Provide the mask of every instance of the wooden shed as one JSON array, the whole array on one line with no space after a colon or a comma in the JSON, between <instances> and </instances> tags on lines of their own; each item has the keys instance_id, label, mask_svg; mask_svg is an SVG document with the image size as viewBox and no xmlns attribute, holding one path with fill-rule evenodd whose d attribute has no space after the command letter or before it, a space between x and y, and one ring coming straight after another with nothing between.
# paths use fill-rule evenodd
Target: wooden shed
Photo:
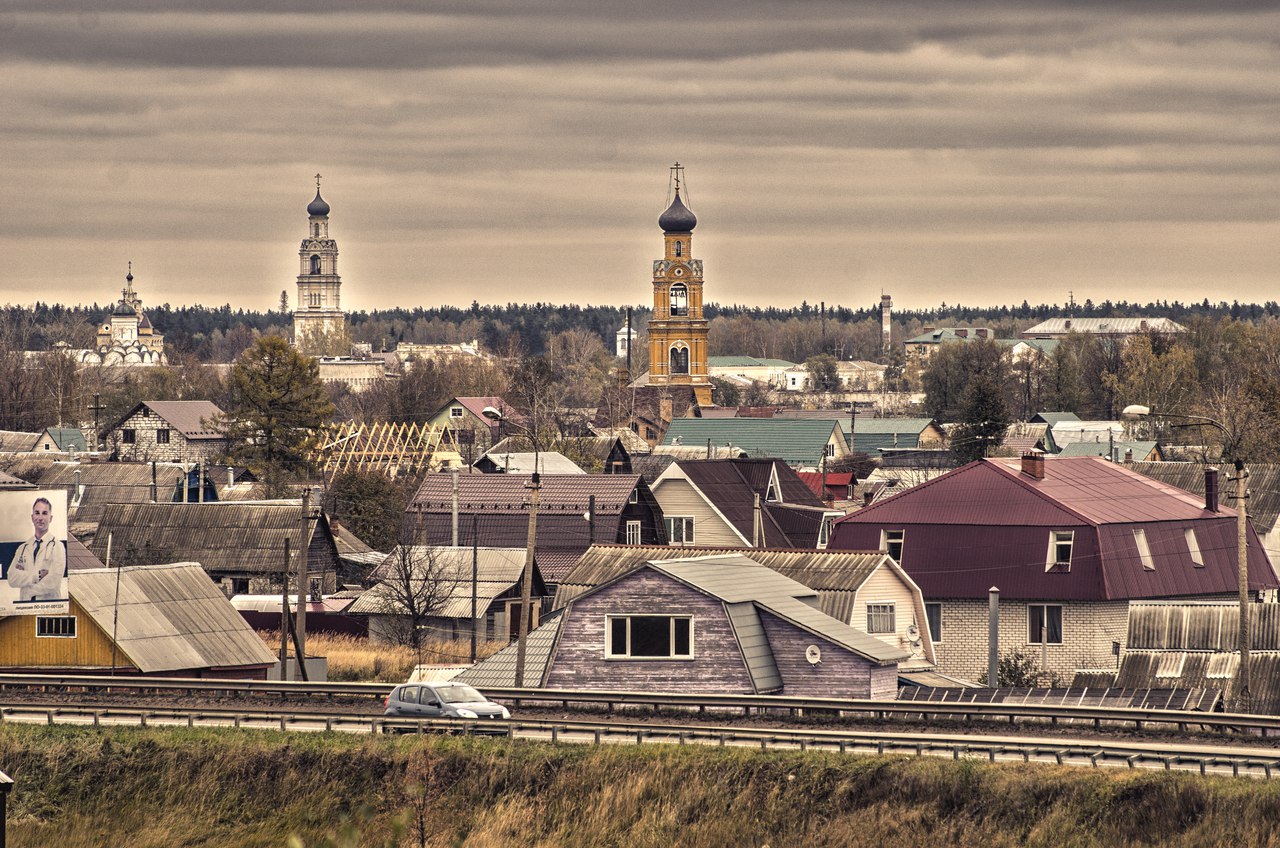
<instances>
[{"instance_id":1,"label":"wooden shed","mask_svg":"<svg viewBox=\"0 0 1280 848\"><path fill-rule=\"evenodd\" d=\"M0 670L4 672L57 671L81 674L112 673L196 677L221 677L265 679L276 659L197 563L174 564L75 570L68 581L71 599L68 613L55 615L10 616L0 620Z\"/></svg>"}]
</instances>

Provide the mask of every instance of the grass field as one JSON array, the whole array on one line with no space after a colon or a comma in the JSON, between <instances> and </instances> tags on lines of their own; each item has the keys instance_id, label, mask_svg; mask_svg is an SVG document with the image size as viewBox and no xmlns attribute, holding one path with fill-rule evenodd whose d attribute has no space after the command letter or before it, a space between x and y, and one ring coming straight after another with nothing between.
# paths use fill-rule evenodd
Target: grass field
<instances>
[{"instance_id":1,"label":"grass field","mask_svg":"<svg viewBox=\"0 0 1280 848\"><path fill-rule=\"evenodd\" d=\"M1022 846L1275 846L1280 844L1280 784L1173 773L868 757L671 746L567 746L459 738L376 738L345 735L240 731L87 729L5 725L0 726L0 764L17 782L10 804L10 846L169 848L188 846L376 848L380 846L760 846Z\"/></svg>"},{"instance_id":2,"label":"grass field","mask_svg":"<svg viewBox=\"0 0 1280 848\"><path fill-rule=\"evenodd\" d=\"M327 656L329 680L342 682L361 681L404 682L418 661L419 654L410 647L371 642L368 638L347 635L307 634L306 653L310 656ZM428 664L444 664L465 663L469 661L470 641L429 640L422 646L421 661ZM477 647L477 657L484 659L503 647L505 643L495 642L480 642ZM273 653L279 654L279 632L260 632L261 637Z\"/></svg>"}]
</instances>

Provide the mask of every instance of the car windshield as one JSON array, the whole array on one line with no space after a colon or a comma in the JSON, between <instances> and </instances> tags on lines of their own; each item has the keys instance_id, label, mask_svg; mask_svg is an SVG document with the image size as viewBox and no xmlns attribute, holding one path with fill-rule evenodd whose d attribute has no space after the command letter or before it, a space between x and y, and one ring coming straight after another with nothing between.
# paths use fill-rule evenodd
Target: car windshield
<instances>
[{"instance_id":1,"label":"car windshield","mask_svg":"<svg viewBox=\"0 0 1280 848\"><path fill-rule=\"evenodd\" d=\"M470 686L459 684L453 684L445 686L438 686L435 690L443 703L469 703L482 702L486 700L479 692Z\"/></svg>"}]
</instances>

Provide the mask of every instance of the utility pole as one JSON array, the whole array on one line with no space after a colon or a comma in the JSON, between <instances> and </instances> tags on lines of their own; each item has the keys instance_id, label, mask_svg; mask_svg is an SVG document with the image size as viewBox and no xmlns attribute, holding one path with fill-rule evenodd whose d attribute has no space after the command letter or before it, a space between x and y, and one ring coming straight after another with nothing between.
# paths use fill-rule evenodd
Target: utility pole
<instances>
[{"instance_id":1,"label":"utility pole","mask_svg":"<svg viewBox=\"0 0 1280 848\"><path fill-rule=\"evenodd\" d=\"M295 645L299 675L304 682L308 680L305 664L306 615L307 599L309 588L309 543L311 532L311 491L309 485L303 489L302 506L301 537L298 553L297 594Z\"/></svg>"},{"instance_id":2,"label":"utility pole","mask_svg":"<svg viewBox=\"0 0 1280 848\"><path fill-rule=\"evenodd\" d=\"M290 572L290 541L287 537L284 541L284 553L283 564L281 572L282 598L280 629L280 678L282 682L289 679L288 668L288 643L290 628L290 613L288 595Z\"/></svg>"},{"instance_id":3,"label":"utility pole","mask_svg":"<svg viewBox=\"0 0 1280 848\"><path fill-rule=\"evenodd\" d=\"M100 414L105 408L100 401L100 393L94 393L94 403L90 408L94 414L94 428L93 449L95 452L101 449L100 430Z\"/></svg>"},{"instance_id":4,"label":"utility pole","mask_svg":"<svg viewBox=\"0 0 1280 848\"><path fill-rule=\"evenodd\" d=\"M1251 712L1250 645L1250 609L1248 593L1247 528L1246 500L1248 496L1246 482L1248 475L1242 460L1236 459L1234 463L1236 474L1234 478L1237 519L1237 539L1238 583L1240 612L1238 637L1240 654L1239 681L1236 712Z\"/></svg>"},{"instance_id":5,"label":"utility pole","mask_svg":"<svg viewBox=\"0 0 1280 848\"><path fill-rule=\"evenodd\" d=\"M470 661L473 666L477 660L477 630L478 626L477 617L478 573L478 556L477 523L478 518L473 512L472 519L472 571L471 594L471 624Z\"/></svg>"},{"instance_id":6,"label":"utility pole","mask_svg":"<svg viewBox=\"0 0 1280 848\"><path fill-rule=\"evenodd\" d=\"M531 614L532 579L535 560L536 531L540 486L540 476L537 470L538 442L535 436L535 470L531 476L530 486L530 507L526 556L522 582L520 614L515 675L515 686L521 687L525 686L525 676L526 646Z\"/></svg>"}]
</instances>

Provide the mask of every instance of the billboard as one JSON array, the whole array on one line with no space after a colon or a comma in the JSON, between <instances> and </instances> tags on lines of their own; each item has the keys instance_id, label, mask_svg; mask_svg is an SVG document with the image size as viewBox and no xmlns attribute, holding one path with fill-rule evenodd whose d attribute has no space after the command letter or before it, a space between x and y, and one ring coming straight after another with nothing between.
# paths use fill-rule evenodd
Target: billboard
<instances>
[{"instance_id":1,"label":"billboard","mask_svg":"<svg viewBox=\"0 0 1280 848\"><path fill-rule=\"evenodd\" d=\"M67 494L65 490L28 489L0 492L0 567L4 575L0 579L0 615L66 614L70 609L67 579Z\"/></svg>"}]
</instances>

